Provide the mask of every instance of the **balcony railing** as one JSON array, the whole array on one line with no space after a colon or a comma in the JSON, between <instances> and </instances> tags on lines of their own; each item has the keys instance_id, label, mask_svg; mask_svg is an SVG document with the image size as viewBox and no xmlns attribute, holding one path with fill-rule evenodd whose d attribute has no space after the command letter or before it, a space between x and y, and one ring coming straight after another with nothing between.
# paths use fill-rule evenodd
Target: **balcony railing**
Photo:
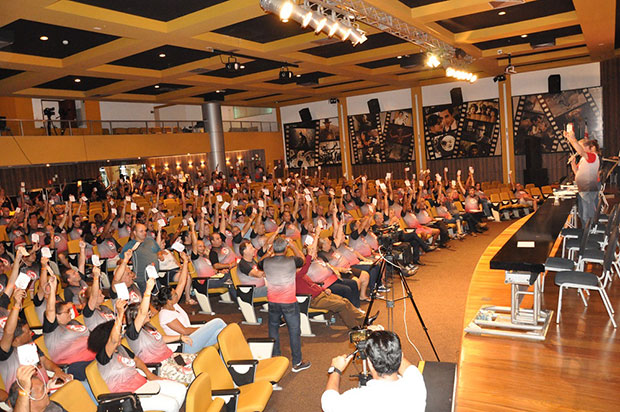
<instances>
[{"instance_id":1,"label":"balcony railing","mask_svg":"<svg viewBox=\"0 0 620 412\"><path fill-rule=\"evenodd\" d=\"M167 120L163 121L145 120L85 120L81 121L65 120L0 119L0 134L21 136L30 135L114 135L137 134L186 133L201 133L207 131L202 120ZM223 132L275 132L280 131L277 122L259 121L243 121L223 121ZM6 121L6 128L1 127Z\"/></svg>"}]
</instances>

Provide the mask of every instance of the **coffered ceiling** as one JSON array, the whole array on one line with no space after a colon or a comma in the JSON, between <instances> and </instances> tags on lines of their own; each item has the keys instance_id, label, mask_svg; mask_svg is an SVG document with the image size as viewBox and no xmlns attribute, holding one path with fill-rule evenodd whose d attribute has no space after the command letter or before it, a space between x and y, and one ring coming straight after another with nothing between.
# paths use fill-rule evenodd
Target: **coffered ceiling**
<instances>
[{"instance_id":1,"label":"coffered ceiling","mask_svg":"<svg viewBox=\"0 0 620 412\"><path fill-rule=\"evenodd\" d=\"M12 44L0 49L0 95L196 104L213 99L223 100L229 104L263 106L300 103L313 100L436 83L447 81L443 69L401 68L400 57L421 52L418 46L363 24L369 40L357 46L303 28L295 22L282 23L277 16L264 13L257 0L20 0L1 2L0 7L0 37L7 32L15 36ZM483 77L503 73L509 52L518 72L597 61L617 55L620 39L617 23L619 13L618 0L526 0L523 4L497 9L486 0L364 0L369 4L467 52L476 59L467 69ZM289 64L294 74L315 80L298 84L298 77L280 80L278 75L283 64ZM231 56L244 67L231 74L224 66ZM532 45L551 42L556 45L539 48Z\"/></svg>"}]
</instances>

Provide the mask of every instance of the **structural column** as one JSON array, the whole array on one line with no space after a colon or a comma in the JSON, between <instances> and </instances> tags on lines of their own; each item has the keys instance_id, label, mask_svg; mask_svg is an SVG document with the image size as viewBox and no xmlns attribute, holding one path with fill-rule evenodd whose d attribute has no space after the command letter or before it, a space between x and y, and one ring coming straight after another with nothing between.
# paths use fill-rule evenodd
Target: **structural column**
<instances>
[{"instance_id":1,"label":"structural column","mask_svg":"<svg viewBox=\"0 0 620 412\"><path fill-rule=\"evenodd\" d=\"M516 179L516 169L514 151L514 138L513 119L512 96L510 75L507 75L505 81L501 81L497 83L499 90L500 127L500 136L502 152L502 159L503 179L504 183L508 183L508 173L512 170L513 179Z\"/></svg>"},{"instance_id":2,"label":"structural column","mask_svg":"<svg viewBox=\"0 0 620 412\"><path fill-rule=\"evenodd\" d=\"M350 145L350 141L348 123L348 114L346 97L340 97L338 104L338 116L340 132L340 138L341 156L343 176L347 179L353 179Z\"/></svg>"},{"instance_id":3,"label":"structural column","mask_svg":"<svg viewBox=\"0 0 620 412\"><path fill-rule=\"evenodd\" d=\"M420 171L426 169L426 151L424 130L423 121L423 110L422 91L420 86L411 88L411 94L413 117L414 142L415 154L415 159L416 169ZM411 172L415 174L415 171Z\"/></svg>"},{"instance_id":4,"label":"structural column","mask_svg":"<svg viewBox=\"0 0 620 412\"><path fill-rule=\"evenodd\" d=\"M209 134L210 148L211 150L209 154L209 165L212 171L226 172L225 149L223 127L220 102L207 102L202 105L202 115L206 130Z\"/></svg>"}]
</instances>

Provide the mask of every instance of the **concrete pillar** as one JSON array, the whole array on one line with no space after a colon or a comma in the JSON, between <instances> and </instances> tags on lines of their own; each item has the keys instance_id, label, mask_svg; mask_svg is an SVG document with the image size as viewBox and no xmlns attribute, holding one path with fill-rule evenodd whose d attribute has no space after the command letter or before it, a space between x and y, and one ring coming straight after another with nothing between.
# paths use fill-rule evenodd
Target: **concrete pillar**
<instances>
[{"instance_id":1,"label":"concrete pillar","mask_svg":"<svg viewBox=\"0 0 620 412\"><path fill-rule=\"evenodd\" d=\"M225 148L221 110L220 102L207 102L202 105L202 110L203 120L205 124L205 131L209 133L210 147L211 150L209 154L209 166L212 171L215 170L222 172L226 172Z\"/></svg>"}]
</instances>

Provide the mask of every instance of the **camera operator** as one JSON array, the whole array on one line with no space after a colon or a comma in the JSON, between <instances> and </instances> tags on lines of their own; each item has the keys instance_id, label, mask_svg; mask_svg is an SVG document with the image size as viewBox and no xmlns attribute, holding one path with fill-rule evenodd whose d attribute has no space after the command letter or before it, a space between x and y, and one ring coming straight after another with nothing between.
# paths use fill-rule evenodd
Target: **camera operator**
<instances>
[{"instance_id":1,"label":"camera operator","mask_svg":"<svg viewBox=\"0 0 620 412\"><path fill-rule=\"evenodd\" d=\"M421 372L403 356L399 337L395 333L381 330L376 330L370 333L363 349L368 361L368 367L373 379L368 382L366 386L351 389L341 394L339 390L341 377L354 355L342 355L334 358L328 371L329 375L326 387L321 399L323 412L351 410L360 411L370 411L385 410L393 412L398 411L424 411L426 404L426 388Z\"/></svg>"}]
</instances>

